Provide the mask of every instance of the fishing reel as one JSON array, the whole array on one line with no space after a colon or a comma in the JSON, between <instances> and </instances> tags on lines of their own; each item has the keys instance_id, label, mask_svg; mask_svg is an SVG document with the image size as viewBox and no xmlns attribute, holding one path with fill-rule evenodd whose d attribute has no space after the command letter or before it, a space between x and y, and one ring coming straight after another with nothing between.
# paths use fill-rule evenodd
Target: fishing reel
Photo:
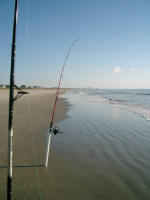
<instances>
[{"instance_id":1,"label":"fishing reel","mask_svg":"<svg viewBox=\"0 0 150 200\"><path fill-rule=\"evenodd\" d=\"M51 132L55 135L64 133L61 131L60 132L60 128L56 127L52 128L51 127L50 132Z\"/></svg>"}]
</instances>

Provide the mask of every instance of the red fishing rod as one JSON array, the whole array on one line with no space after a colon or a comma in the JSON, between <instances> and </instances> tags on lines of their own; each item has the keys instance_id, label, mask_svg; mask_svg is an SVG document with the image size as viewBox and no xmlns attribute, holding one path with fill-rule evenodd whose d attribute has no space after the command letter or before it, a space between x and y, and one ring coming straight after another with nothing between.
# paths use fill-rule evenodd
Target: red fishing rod
<instances>
[{"instance_id":1,"label":"red fishing rod","mask_svg":"<svg viewBox=\"0 0 150 200\"><path fill-rule=\"evenodd\" d=\"M62 77L64 70L66 64L69 56L72 49L75 45L76 43L79 39L79 37L77 37L70 47L68 51L63 64L61 73L58 84L56 95L53 109L51 119L49 131L48 133L49 133L48 143L47 147L46 158L45 163L45 167L47 167L48 163L49 152L50 144L51 137L51 133L54 133L56 136L58 133L62 133L60 132L58 127L54 127L53 129L54 116L55 116L56 107L59 93L61 81L62 79Z\"/></svg>"}]
</instances>

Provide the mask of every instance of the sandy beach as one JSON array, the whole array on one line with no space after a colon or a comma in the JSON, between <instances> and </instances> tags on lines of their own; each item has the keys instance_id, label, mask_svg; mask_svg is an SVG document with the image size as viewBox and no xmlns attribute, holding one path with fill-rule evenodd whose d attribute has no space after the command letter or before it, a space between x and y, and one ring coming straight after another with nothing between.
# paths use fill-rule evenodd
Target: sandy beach
<instances>
[{"instance_id":1,"label":"sandy beach","mask_svg":"<svg viewBox=\"0 0 150 200\"><path fill-rule=\"evenodd\" d=\"M15 102L14 125L14 152L13 185L13 200L71 200L136 200L140 199L149 200L150 192L149 186L150 184L150 175L149 170L150 166L149 151L150 153L149 140L150 142L149 131L150 121L147 119L148 115L141 115L147 106L146 102L149 102L149 95L142 95L144 91L142 90L139 96L139 91L125 91L123 90L121 94L116 91L98 91L88 90L88 95L83 91L73 90L64 94L60 95L56 112L55 121L64 133L57 136L53 136L51 142L51 148L48 169L43 166L45 158L47 135L52 108L51 102L54 102L55 91L43 90L33 90L27 95ZM7 157L7 142L8 98L8 91L0 91L0 98L0 169L0 199L6 199ZM131 103L133 98L141 102L144 107L137 112L132 112L140 107ZM103 92L107 99L102 98ZM133 104L135 110L131 109ZM127 110L127 105L130 110Z\"/></svg>"},{"instance_id":2,"label":"sandy beach","mask_svg":"<svg viewBox=\"0 0 150 200\"><path fill-rule=\"evenodd\" d=\"M15 102L14 123L14 134L13 141L14 145L13 166L14 164L13 173L13 200L46 199L51 199L50 196L54 193L51 193L51 185L56 184L52 174L55 173L55 169L61 166L63 167L63 162L59 159L55 158L58 156L52 154L53 153L51 149L49 164L48 168L43 167L44 162L45 158L45 153L46 133L49 126L51 114L55 96L56 91L52 90L28 90L29 94L22 97ZM1 90L0 93L0 199L6 199L7 181L7 154L8 120L8 90ZM67 117L66 112L69 105L63 98L59 98L55 118L55 123Z\"/></svg>"}]
</instances>

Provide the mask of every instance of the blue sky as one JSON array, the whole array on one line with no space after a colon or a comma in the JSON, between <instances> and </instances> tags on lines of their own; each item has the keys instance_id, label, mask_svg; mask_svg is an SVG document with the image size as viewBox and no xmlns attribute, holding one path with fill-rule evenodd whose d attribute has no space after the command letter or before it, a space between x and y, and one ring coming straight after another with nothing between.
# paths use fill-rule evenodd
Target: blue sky
<instances>
[{"instance_id":1,"label":"blue sky","mask_svg":"<svg viewBox=\"0 0 150 200\"><path fill-rule=\"evenodd\" d=\"M17 50L15 74L17 84L35 85L48 86L46 87L56 86L60 75L62 65L66 54L69 47L76 37L80 35L80 39L72 50L65 69L62 81L62 87L83 87L112 88L150 88L150 1L148 0L19 0L19 11L17 33ZM9 84L10 63L10 59L14 5L14 0L0 0L0 84Z\"/></svg>"}]
</instances>

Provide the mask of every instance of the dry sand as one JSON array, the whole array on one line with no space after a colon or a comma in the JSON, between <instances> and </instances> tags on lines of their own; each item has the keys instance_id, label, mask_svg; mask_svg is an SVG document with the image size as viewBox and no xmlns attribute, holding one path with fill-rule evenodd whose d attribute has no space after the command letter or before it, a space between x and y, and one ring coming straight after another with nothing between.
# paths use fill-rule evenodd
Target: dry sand
<instances>
[{"instance_id":1,"label":"dry sand","mask_svg":"<svg viewBox=\"0 0 150 200\"><path fill-rule=\"evenodd\" d=\"M53 199L58 199L57 196L58 192L62 193L62 195L59 194L59 199L69 199L71 196L67 198L64 193L64 189L68 187L67 183L66 185L61 182L69 176L69 168L61 158L53 152L51 148L49 164L48 168L43 167L44 162L45 158L45 147L46 133L48 126L49 128L50 119L56 91L44 90L29 90L30 94L22 97L15 102L14 123L14 136L13 141L14 145L13 170L13 200L33 200L42 199L46 200ZM8 90L1 90L0 93L0 199L6 199L7 183L7 151L8 119ZM67 117L66 113L69 103L62 98L59 98L56 111L55 122L66 118ZM36 168L35 165L39 165Z\"/></svg>"}]
</instances>

